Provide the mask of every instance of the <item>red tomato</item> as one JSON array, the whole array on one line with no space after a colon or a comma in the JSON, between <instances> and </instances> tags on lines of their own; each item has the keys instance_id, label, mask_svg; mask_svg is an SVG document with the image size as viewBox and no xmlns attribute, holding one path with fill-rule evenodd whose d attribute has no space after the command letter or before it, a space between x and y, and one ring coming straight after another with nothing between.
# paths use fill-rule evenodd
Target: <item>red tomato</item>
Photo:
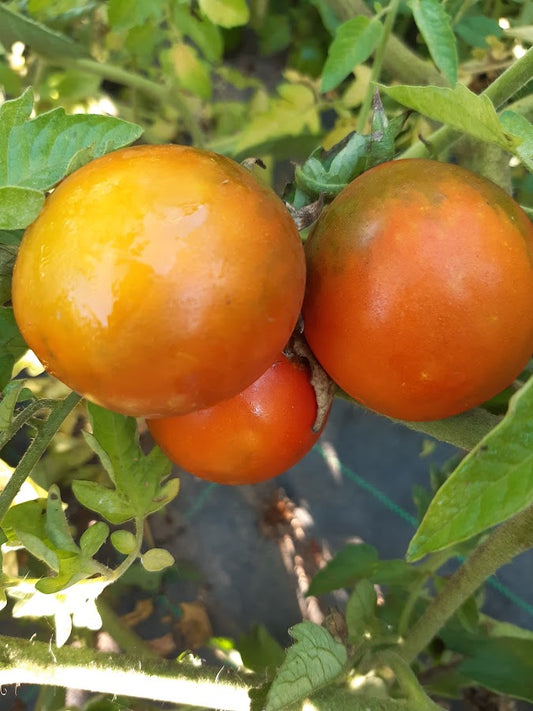
<instances>
[{"instance_id":1,"label":"red tomato","mask_svg":"<svg viewBox=\"0 0 533 711\"><path fill-rule=\"evenodd\" d=\"M148 420L147 424L155 441L174 463L198 477L222 484L251 484L277 476L295 464L309 451L321 434L312 430L317 412L317 402L307 365L281 354L266 372L249 387L238 395L206 409L181 416Z\"/></svg>"},{"instance_id":2,"label":"red tomato","mask_svg":"<svg viewBox=\"0 0 533 711\"><path fill-rule=\"evenodd\" d=\"M533 351L533 226L518 204L498 186L460 167L430 160L399 160L383 164L362 174L343 190L320 217L306 244L308 275L303 311L306 339L325 370L347 394L379 413L404 420L427 420L445 418L481 404L508 386L526 365Z\"/></svg>"}]
</instances>

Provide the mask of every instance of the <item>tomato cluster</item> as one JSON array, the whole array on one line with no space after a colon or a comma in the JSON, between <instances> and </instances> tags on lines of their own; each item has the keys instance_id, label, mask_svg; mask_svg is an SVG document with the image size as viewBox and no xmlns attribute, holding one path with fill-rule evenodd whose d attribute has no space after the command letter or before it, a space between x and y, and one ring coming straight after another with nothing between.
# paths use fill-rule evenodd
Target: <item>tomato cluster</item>
<instances>
[{"instance_id":1,"label":"tomato cluster","mask_svg":"<svg viewBox=\"0 0 533 711\"><path fill-rule=\"evenodd\" d=\"M25 232L13 275L13 306L21 332L48 371L90 400L123 414L146 418L154 439L175 463L199 476L224 483L254 483L279 474L300 459L315 443L328 412L317 427L317 398L307 363L283 352L302 310L306 338L326 373L350 396L380 413L400 419L420 420L447 417L478 405L507 386L525 366L533 350L533 227L519 206L499 187L457 166L426 160L394 160L365 172L344 189L319 218L304 246L283 202L239 163L207 151L176 145L132 147L113 152L75 171L54 190L37 220Z\"/></svg>"}]
</instances>

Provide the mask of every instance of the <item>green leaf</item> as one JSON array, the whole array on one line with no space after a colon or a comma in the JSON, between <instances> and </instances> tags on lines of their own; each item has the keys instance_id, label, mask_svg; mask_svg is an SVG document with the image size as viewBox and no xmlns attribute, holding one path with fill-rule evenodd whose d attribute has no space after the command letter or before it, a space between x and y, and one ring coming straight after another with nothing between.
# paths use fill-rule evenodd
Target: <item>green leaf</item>
<instances>
[{"instance_id":1,"label":"green leaf","mask_svg":"<svg viewBox=\"0 0 533 711\"><path fill-rule=\"evenodd\" d=\"M513 152L524 164L528 168L530 172L533 172L533 127L526 117L509 110L506 110L500 116L500 122L503 128L507 133L520 139L520 143L516 147Z\"/></svg>"},{"instance_id":2,"label":"green leaf","mask_svg":"<svg viewBox=\"0 0 533 711\"><path fill-rule=\"evenodd\" d=\"M15 529L17 538L27 551L36 558L42 561L51 569L57 571L59 568L59 560L56 552L50 548L48 544L39 536L28 531Z\"/></svg>"},{"instance_id":3,"label":"green leaf","mask_svg":"<svg viewBox=\"0 0 533 711\"><path fill-rule=\"evenodd\" d=\"M123 31L133 27L142 25L152 18L158 21L162 14L162 8L161 3L153 0L135 0L135 3L130 0L109 0L108 7L108 20L112 29L117 32Z\"/></svg>"},{"instance_id":4,"label":"green leaf","mask_svg":"<svg viewBox=\"0 0 533 711\"><path fill-rule=\"evenodd\" d=\"M68 551L60 551L58 554L59 568L57 574L53 576L40 579L35 585L37 591L47 594L56 593L62 591L87 577L95 571L91 568L87 568L84 561L79 555L79 553Z\"/></svg>"},{"instance_id":5,"label":"green leaf","mask_svg":"<svg viewBox=\"0 0 533 711\"><path fill-rule=\"evenodd\" d=\"M502 37L503 31L496 20L492 18L480 15L474 16L464 16L458 23L454 25L454 31L461 39L472 47L487 48L489 45L487 41L487 36L492 36L498 38Z\"/></svg>"},{"instance_id":6,"label":"green leaf","mask_svg":"<svg viewBox=\"0 0 533 711\"><path fill-rule=\"evenodd\" d=\"M458 669L460 673L494 692L533 702L533 640L510 637L500 637L491 639L479 640L471 657L459 665Z\"/></svg>"},{"instance_id":7,"label":"green leaf","mask_svg":"<svg viewBox=\"0 0 533 711\"><path fill-rule=\"evenodd\" d=\"M383 586L408 588L412 585L417 584L427 576L426 572L420 567L413 566L402 559L394 559L390 560L379 560L370 578L373 583Z\"/></svg>"},{"instance_id":8,"label":"green leaf","mask_svg":"<svg viewBox=\"0 0 533 711\"><path fill-rule=\"evenodd\" d=\"M141 565L149 572L157 572L174 565L175 560L171 553L164 549L160 548L152 548L144 553L141 557Z\"/></svg>"},{"instance_id":9,"label":"green leaf","mask_svg":"<svg viewBox=\"0 0 533 711\"><path fill-rule=\"evenodd\" d=\"M190 39L199 49L204 56L211 62L218 62L222 57L224 47L222 35L219 27L215 24L206 16L199 18L193 15L187 7L178 3L174 3L173 11L174 21L182 34Z\"/></svg>"},{"instance_id":10,"label":"green leaf","mask_svg":"<svg viewBox=\"0 0 533 711\"><path fill-rule=\"evenodd\" d=\"M366 544L347 544L330 562L315 575L310 584L307 595L321 595L342 588L351 586L362 578L370 577L378 564L378 553L374 547Z\"/></svg>"},{"instance_id":11,"label":"green leaf","mask_svg":"<svg viewBox=\"0 0 533 711\"><path fill-rule=\"evenodd\" d=\"M174 45L170 51L175 74L178 80L180 88L184 89L205 100L211 99L212 90L211 77L207 66L200 58L196 49L191 45L181 42Z\"/></svg>"},{"instance_id":12,"label":"green leaf","mask_svg":"<svg viewBox=\"0 0 533 711\"><path fill-rule=\"evenodd\" d=\"M0 228L0 305L2 305L11 298L11 286L12 274L20 240L20 233L13 231L2 231Z\"/></svg>"},{"instance_id":13,"label":"green leaf","mask_svg":"<svg viewBox=\"0 0 533 711\"><path fill-rule=\"evenodd\" d=\"M271 676L276 669L282 664L285 658L285 654L283 649L263 625L255 625L251 633L243 636L239 639L237 646L245 667L261 674L265 674Z\"/></svg>"},{"instance_id":14,"label":"green leaf","mask_svg":"<svg viewBox=\"0 0 533 711\"><path fill-rule=\"evenodd\" d=\"M308 621L304 621L288 630L290 634L296 641L288 650L285 659L276 676L268 693L266 711L277 711L284 708L288 705L303 700L311 694L337 679L342 674L346 671L347 661L347 653L344 645L335 641L328 631L323 628Z\"/></svg>"},{"instance_id":15,"label":"green leaf","mask_svg":"<svg viewBox=\"0 0 533 711\"><path fill-rule=\"evenodd\" d=\"M98 521L88 527L81 536L80 541L80 547L84 556L89 558L95 555L105 542L109 534L109 527L104 522Z\"/></svg>"},{"instance_id":16,"label":"green leaf","mask_svg":"<svg viewBox=\"0 0 533 711\"><path fill-rule=\"evenodd\" d=\"M359 644L363 639L363 635L376 624L375 612L377 601L377 596L373 585L369 580L363 579L357 583L346 605L346 621L348 628L348 639L351 644Z\"/></svg>"},{"instance_id":17,"label":"green leaf","mask_svg":"<svg viewBox=\"0 0 533 711\"><path fill-rule=\"evenodd\" d=\"M0 107L0 143L1 151L4 152L5 148L5 137L13 127L22 124L29 119L33 108L33 93L31 88L27 88L20 97L12 100L5 101ZM0 5L0 17L2 10Z\"/></svg>"},{"instance_id":18,"label":"green leaf","mask_svg":"<svg viewBox=\"0 0 533 711\"><path fill-rule=\"evenodd\" d=\"M338 27L334 39L330 45L322 76L321 89L324 93L337 87L352 71L355 67L368 59L380 41L382 30L382 24L375 18L370 18L361 15L348 20Z\"/></svg>"},{"instance_id":19,"label":"green leaf","mask_svg":"<svg viewBox=\"0 0 533 711\"><path fill-rule=\"evenodd\" d=\"M105 453L107 460L104 465L117 489L129 497L132 484L139 483L132 481L134 471L143 455L139 446L136 419L112 412L95 404L88 403L88 409L94 440L90 437L87 441L91 444L95 439L98 445L98 455L102 449Z\"/></svg>"},{"instance_id":20,"label":"green leaf","mask_svg":"<svg viewBox=\"0 0 533 711\"><path fill-rule=\"evenodd\" d=\"M519 140L505 131L499 121L498 116L490 99L483 95L477 95L462 84L457 84L454 89L431 86L421 87L414 87L405 85L386 87L381 85L380 89L397 102L408 107L437 121L447 124L451 127L486 142L492 143L512 152Z\"/></svg>"},{"instance_id":21,"label":"green leaf","mask_svg":"<svg viewBox=\"0 0 533 711\"><path fill-rule=\"evenodd\" d=\"M4 431L8 429L13 419L14 409L25 386L24 381L20 380L14 380L6 386L2 393L2 397L0 400L0 431Z\"/></svg>"},{"instance_id":22,"label":"green leaf","mask_svg":"<svg viewBox=\"0 0 533 711\"><path fill-rule=\"evenodd\" d=\"M85 507L98 513L111 523L116 524L121 524L135 517L136 513L127 498L114 489L110 489L91 481L76 480L72 484L73 492L77 500Z\"/></svg>"},{"instance_id":23,"label":"green leaf","mask_svg":"<svg viewBox=\"0 0 533 711\"><path fill-rule=\"evenodd\" d=\"M164 483L156 494L152 499L147 507L146 514L150 514L154 513L170 503L179 493L180 483L179 478L172 478Z\"/></svg>"},{"instance_id":24,"label":"green leaf","mask_svg":"<svg viewBox=\"0 0 533 711\"><path fill-rule=\"evenodd\" d=\"M463 460L452 474L437 492L426 513L419 528L410 544L407 557L412 561L465 540L509 518L533 503L533 377L510 401L508 414Z\"/></svg>"},{"instance_id":25,"label":"green leaf","mask_svg":"<svg viewBox=\"0 0 533 711\"><path fill-rule=\"evenodd\" d=\"M24 228L37 218L44 205L45 200L45 196L43 192L28 187L12 186L0 186L0 229L14 230L20 228Z\"/></svg>"},{"instance_id":26,"label":"green leaf","mask_svg":"<svg viewBox=\"0 0 533 711\"><path fill-rule=\"evenodd\" d=\"M47 502L45 526L45 531L49 539L56 548L63 551L69 551L77 555L79 550L73 539L65 514L62 503L58 486L54 483L49 489Z\"/></svg>"},{"instance_id":27,"label":"green leaf","mask_svg":"<svg viewBox=\"0 0 533 711\"><path fill-rule=\"evenodd\" d=\"M441 0L410 0L410 4L416 24L427 46L434 62L452 86L456 83L458 72L458 58L455 40L451 25L450 18Z\"/></svg>"},{"instance_id":28,"label":"green leaf","mask_svg":"<svg viewBox=\"0 0 533 711\"><path fill-rule=\"evenodd\" d=\"M334 197L363 170L371 138L354 132L326 152L319 148L315 150L302 166L297 166L295 172L295 182L297 187L304 192L314 197L322 195L329 197Z\"/></svg>"},{"instance_id":29,"label":"green leaf","mask_svg":"<svg viewBox=\"0 0 533 711\"><path fill-rule=\"evenodd\" d=\"M48 190L66 175L92 159L129 144L138 138L142 132L141 127L114 117L91 114L67 115L62 108L57 108L24 123L15 125L7 135L0 124L0 146L5 147L5 158L0 165L0 184L30 188L37 190Z\"/></svg>"},{"instance_id":30,"label":"green leaf","mask_svg":"<svg viewBox=\"0 0 533 711\"><path fill-rule=\"evenodd\" d=\"M243 25L247 23L249 19L249 11L246 0L199 0L199 5L202 12L215 24L225 28L230 28Z\"/></svg>"},{"instance_id":31,"label":"green leaf","mask_svg":"<svg viewBox=\"0 0 533 711\"><path fill-rule=\"evenodd\" d=\"M125 555L129 555L136 549L137 545L136 538L130 531L122 530L112 531L110 539L113 546L118 552Z\"/></svg>"},{"instance_id":32,"label":"green leaf","mask_svg":"<svg viewBox=\"0 0 533 711\"><path fill-rule=\"evenodd\" d=\"M0 389L4 388L6 384L10 381L14 364L24 355L28 348L18 329L14 316L12 308L4 306L0 308Z\"/></svg>"},{"instance_id":33,"label":"green leaf","mask_svg":"<svg viewBox=\"0 0 533 711\"><path fill-rule=\"evenodd\" d=\"M179 484L167 482L162 489L161 483L170 473L172 464L159 448L155 447L145 456L139 445L136 420L110 411L90 403L88 409L93 431L93 437L88 437L87 441L100 455L105 467L117 489L118 499L127 504L126 510L142 517L159 509L176 495ZM110 520L107 514L101 513ZM118 513L115 509L113 515Z\"/></svg>"},{"instance_id":34,"label":"green leaf","mask_svg":"<svg viewBox=\"0 0 533 711\"><path fill-rule=\"evenodd\" d=\"M287 156L293 156L298 149L299 142L303 143L308 155L309 133L313 136L312 145L316 146L321 129L320 117L315 95L308 86L285 83L277 87L278 96L270 100L268 107L265 111L257 114L244 125L236 141L232 139L230 147L231 152L239 156L244 154L251 155L259 155L276 151L280 154L279 144L288 149Z\"/></svg>"},{"instance_id":35,"label":"green leaf","mask_svg":"<svg viewBox=\"0 0 533 711\"><path fill-rule=\"evenodd\" d=\"M20 41L29 46L34 52L49 57L73 58L80 57L87 57L88 53L81 43L75 42L71 39L9 9L2 3L0 7L0 43L6 47L10 47L15 41Z\"/></svg>"}]
</instances>

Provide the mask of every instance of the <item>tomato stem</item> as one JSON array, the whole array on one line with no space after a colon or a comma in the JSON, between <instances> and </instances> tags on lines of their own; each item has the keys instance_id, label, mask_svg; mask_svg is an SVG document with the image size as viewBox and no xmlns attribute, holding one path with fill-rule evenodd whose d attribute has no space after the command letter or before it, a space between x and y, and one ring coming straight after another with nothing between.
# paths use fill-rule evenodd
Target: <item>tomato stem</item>
<instances>
[{"instance_id":1,"label":"tomato stem","mask_svg":"<svg viewBox=\"0 0 533 711\"><path fill-rule=\"evenodd\" d=\"M370 78L359 114L356 128L357 132L362 133L365 127L371 107L375 89L375 84L378 80L382 70L386 49L400 4L399 0L391 0L387 12L383 28L382 35L373 60Z\"/></svg>"},{"instance_id":2,"label":"tomato stem","mask_svg":"<svg viewBox=\"0 0 533 711\"><path fill-rule=\"evenodd\" d=\"M451 577L441 592L430 604L405 638L400 650L402 658L410 664L421 653L450 618L461 606L497 569L510 562L516 556L533 546L533 506L530 506L492 531L487 537L471 554L464 563Z\"/></svg>"},{"instance_id":3,"label":"tomato stem","mask_svg":"<svg viewBox=\"0 0 533 711\"><path fill-rule=\"evenodd\" d=\"M62 423L82 398L76 393L72 392L61 401L56 401L47 420L20 460L0 496L0 522L2 521L16 495L36 464L44 453ZM50 406L49 401L46 401L46 406Z\"/></svg>"}]
</instances>

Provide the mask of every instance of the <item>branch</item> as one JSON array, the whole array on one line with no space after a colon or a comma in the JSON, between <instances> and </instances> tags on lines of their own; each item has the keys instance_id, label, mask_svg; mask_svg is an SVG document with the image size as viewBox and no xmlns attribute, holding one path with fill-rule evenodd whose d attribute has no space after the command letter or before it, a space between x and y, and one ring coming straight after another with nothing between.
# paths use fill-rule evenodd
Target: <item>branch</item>
<instances>
[{"instance_id":1,"label":"branch","mask_svg":"<svg viewBox=\"0 0 533 711\"><path fill-rule=\"evenodd\" d=\"M478 546L465 562L450 578L440 593L430 604L406 637L399 651L403 658L410 664L421 653L456 611L497 569L510 562L514 557L533 546L533 507L529 507L505 522L491 532L482 544Z\"/></svg>"},{"instance_id":2,"label":"branch","mask_svg":"<svg viewBox=\"0 0 533 711\"><path fill-rule=\"evenodd\" d=\"M250 707L248 692L254 679L248 684L226 669L218 670L207 667L167 660L140 659L123 655L98 652L85 648L66 647L57 649L43 642L25 640L0 634L0 686L23 683L74 688L95 692L181 704L188 704L208 709L216 708L222 711L248 711Z\"/></svg>"}]
</instances>

